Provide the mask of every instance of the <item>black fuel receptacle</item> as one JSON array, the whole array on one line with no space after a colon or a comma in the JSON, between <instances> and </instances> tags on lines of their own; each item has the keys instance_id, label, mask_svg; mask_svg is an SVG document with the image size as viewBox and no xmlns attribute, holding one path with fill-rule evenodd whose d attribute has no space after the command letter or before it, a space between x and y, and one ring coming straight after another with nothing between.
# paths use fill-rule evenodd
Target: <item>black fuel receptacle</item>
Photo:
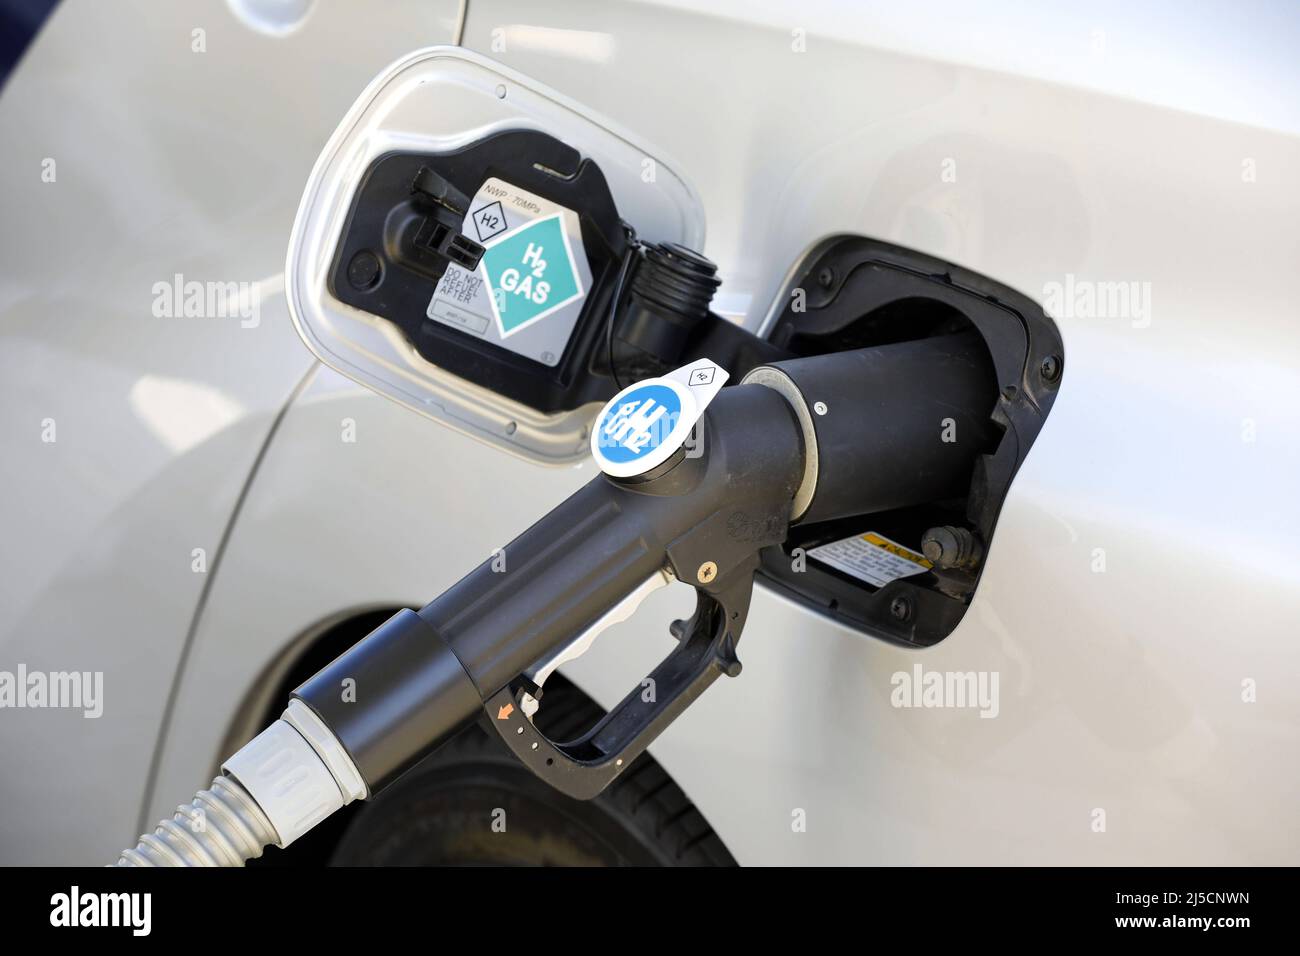
<instances>
[{"instance_id":1,"label":"black fuel receptacle","mask_svg":"<svg viewBox=\"0 0 1300 956\"><path fill-rule=\"evenodd\" d=\"M907 646L931 646L953 632L971 602L1009 485L1043 425L1064 375L1062 338L1052 320L1028 297L961 267L899 247L856 236L830 238L808 254L785 291L766 337L775 348L798 359L779 363L784 389L796 399L822 447L816 499L795 503L803 513L784 544L764 551L761 573L776 589L852 627ZM874 548L893 549L916 570L904 576L853 570L842 542L872 554ZM833 454L834 442L877 445L880 454L865 457ZM854 461L853 471L836 471L836 461Z\"/></svg>"}]
</instances>

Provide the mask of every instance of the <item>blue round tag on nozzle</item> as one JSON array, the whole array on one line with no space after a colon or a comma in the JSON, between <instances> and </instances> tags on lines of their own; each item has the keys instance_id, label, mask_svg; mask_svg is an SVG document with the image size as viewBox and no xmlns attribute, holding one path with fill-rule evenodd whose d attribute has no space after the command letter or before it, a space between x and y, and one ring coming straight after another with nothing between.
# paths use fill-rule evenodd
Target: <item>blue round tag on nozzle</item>
<instances>
[{"instance_id":1,"label":"blue round tag on nozzle","mask_svg":"<svg viewBox=\"0 0 1300 956\"><path fill-rule=\"evenodd\" d=\"M700 360L662 377L648 379L625 388L606 404L596 418L591 437L591 450L601 469L612 477L625 478L643 474L667 460L684 444L706 407L728 378L727 373L708 360Z\"/></svg>"}]
</instances>

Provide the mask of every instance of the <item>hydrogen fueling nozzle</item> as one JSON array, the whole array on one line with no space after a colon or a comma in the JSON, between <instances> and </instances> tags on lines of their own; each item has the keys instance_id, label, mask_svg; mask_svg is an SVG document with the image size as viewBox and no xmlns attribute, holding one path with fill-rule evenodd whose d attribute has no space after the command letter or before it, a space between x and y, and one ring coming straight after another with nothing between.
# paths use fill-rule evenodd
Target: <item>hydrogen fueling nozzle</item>
<instances>
[{"instance_id":1,"label":"hydrogen fueling nozzle","mask_svg":"<svg viewBox=\"0 0 1300 956\"><path fill-rule=\"evenodd\" d=\"M790 404L773 390L753 385L725 389L712 401L694 442L683 443L639 474L594 479L419 612L403 612L293 692L329 724L372 789L382 787L473 717L482 715L529 768L565 793L578 798L594 797L720 674L740 671L735 646L745 620L760 549L784 540L793 497L804 470L801 431ZM656 693L644 696L639 686L587 733L573 742L551 741L531 724L546 678L563 660L581 653L606 626L629 616L644 596L673 579L693 584L699 596L695 615L679 629L677 647L650 676ZM634 386L610 404L594 430L614 458L658 427L665 438L689 416L687 385L677 407L672 387L656 380ZM373 702L364 708L340 699L340 683L351 677Z\"/></svg>"},{"instance_id":2,"label":"hydrogen fueling nozzle","mask_svg":"<svg viewBox=\"0 0 1300 956\"><path fill-rule=\"evenodd\" d=\"M977 335L960 334L763 366L727 388L727 372L705 358L623 390L607 403L592 427L592 450L603 472L424 608L401 611L294 691L284 717L229 760L213 785L123 856L125 865L225 862L262 853L258 841L284 846L345 803L374 794L477 717L488 723L526 767L568 795L587 799L599 793L720 675L740 673L737 645L747 618L760 550L784 541L792 520L823 520L892 508L964 491L980 442L941 442L941 422L954 417L974 435L988 429L990 370ZM560 664L582 653L606 626L629 617L646 594L675 580L691 584L698 592L695 613L670 628L678 644L649 676L655 693L636 688L582 736L570 741L551 740L532 723L548 677ZM192 833L186 818L202 809L205 832Z\"/></svg>"}]
</instances>

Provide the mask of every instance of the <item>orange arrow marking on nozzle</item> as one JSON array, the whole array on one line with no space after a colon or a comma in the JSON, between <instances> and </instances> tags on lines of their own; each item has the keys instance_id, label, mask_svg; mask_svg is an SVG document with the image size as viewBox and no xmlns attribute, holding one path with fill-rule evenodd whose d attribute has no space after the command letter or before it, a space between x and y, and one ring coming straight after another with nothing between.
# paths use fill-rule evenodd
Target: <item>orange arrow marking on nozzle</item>
<instances>
[{"instance_id":1,"label":"orange arrow marking on nozzle","mask_svg":"<svg viewBox=\"0 0 1300 956\"><path fill-rule=\"evenodd\" d=\"M507 703L507 704L499 708L497 719L502 720L508 719L514 708L513 703Z\"/></svg>"}]
</instances>

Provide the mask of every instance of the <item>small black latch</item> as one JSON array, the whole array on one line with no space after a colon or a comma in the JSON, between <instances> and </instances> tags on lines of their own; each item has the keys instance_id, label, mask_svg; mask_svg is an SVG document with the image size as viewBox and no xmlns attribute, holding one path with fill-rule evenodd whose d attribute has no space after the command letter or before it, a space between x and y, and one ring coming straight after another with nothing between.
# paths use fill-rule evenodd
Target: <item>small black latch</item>
<instances>
[{"instance_id":1,"label":"small black latch","mask_svg":"<svg viewBox=\"0 0 1300 956\"><path fill-rule=\"evenodd\" d=\"M485 250L483 246L431 215L422 221L416 233L414 242L417 246L447 259L471 272L476 269Z\"/></svg>"},{"instance_id":2,"label":"small black latch","mask_svg":"<svg viewBox=\"0 0 1300 956\"><path fill-rule=\"evenodd\" d=\"M426 166L421 166L411 184L411 193L416 199L416 205L425 215L412 240L418 250L430 252L469 271L475 271L484 252L484 247L461 232L461 225L469 202L468 198L447 180Z\"/></svg>"},{"instance_id":3,"label":"small black latch","mask_svg":"<svg viewBox=\"0 0 1300 956\"><path fill-rule=\"evenodd\" d=\"M411 184L411 192L442 206L459 217L463 217L468 206L468 197L453 186L449 181L426 166L421 166Z\"/></svg>"}]
</instances>

